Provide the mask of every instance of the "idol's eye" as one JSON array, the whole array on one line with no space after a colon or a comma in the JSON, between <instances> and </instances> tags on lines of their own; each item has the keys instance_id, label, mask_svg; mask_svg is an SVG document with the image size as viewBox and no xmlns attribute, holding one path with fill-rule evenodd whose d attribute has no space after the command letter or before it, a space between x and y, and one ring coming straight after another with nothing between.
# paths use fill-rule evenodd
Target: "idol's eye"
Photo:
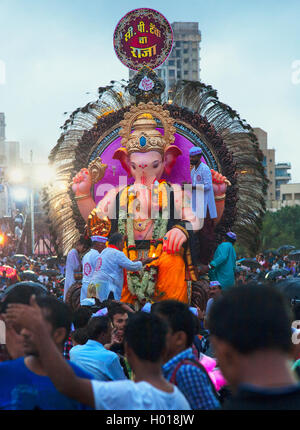
<instances>
[{"instance_id":1,"label":"idol's eye","mask_svg":"<svg viewBox=\"0 0 300 430\"><path fill-rule=\"evenodd\" d=\"M135 164L131 164L132 169L135 170L136 170L136 168Z\"/></svg>"},{"instance_id":2,"label":"idol's eye","mask_svg":"<svg viewBox=\"0 0 300 430\"><path fill-rule=\"evenodd\" d=\"M155 162L154 164L153 162L153 168L155 169L159 167L160 163L159 162Z\"/></svg>"}]
</instances>

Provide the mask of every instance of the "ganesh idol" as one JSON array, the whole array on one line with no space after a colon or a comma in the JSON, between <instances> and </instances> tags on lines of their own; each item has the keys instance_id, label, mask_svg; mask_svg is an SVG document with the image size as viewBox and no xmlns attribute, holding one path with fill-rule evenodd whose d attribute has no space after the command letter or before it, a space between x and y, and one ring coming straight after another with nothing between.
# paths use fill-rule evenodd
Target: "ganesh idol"
<instances>
[{"instance_id":1,"label":"ganesh idol","mask_svg":"<svg viewBox=\"0 0 300 430\"><path fill-rule=\"evenodd\" d=\"M151 102L131 107L120 124L121 147L115 151L113 158L119 161L127 173L135 181L130 185L121 185L110 189L96 206L90 192L92 185L91 175L87 169L82 169L73 179L73 189L79 210L88 225L90 233L108 236L117 231L126 236L124 252L132 260L145 257L157 258L140 272L128 272L124 278L124 282L121 301L134 304L139 308L147 301L154 301L173 299L188 303L191 295L191 281L197 280L195 264L195 237L204 225L204 219L198 218L192 209L190 190L176 184L171 184L160 178L170 173L178 157L182 155L181 149L174 144L174 121L167 110ZM214 183L214 192L225 193L227 184L218 177L218 185ZM220 220L224 207L217 205L217 214L216 221ZM163 135L159 130L155 118L159 120L164 130ZM218 173L213 172L213 178Z\"/></svg>"}]
</instances>

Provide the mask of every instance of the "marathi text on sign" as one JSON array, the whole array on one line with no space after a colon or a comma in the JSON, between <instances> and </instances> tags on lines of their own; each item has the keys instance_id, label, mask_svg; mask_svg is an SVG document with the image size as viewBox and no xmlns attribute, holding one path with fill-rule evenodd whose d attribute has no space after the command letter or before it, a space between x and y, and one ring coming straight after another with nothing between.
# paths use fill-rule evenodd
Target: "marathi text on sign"
<instances>
[{"instance_id":1,"label":"marathi text on sign","mask_svg":"<svg viewBox=\"0 0 300 430\"><path fill-rule=\"evenodd\" d=\"M168 56L172 48L173 38L172 30L170 25L163 15L158 12L151 9L142 8L130 12L124 17L120 21L116 28L114 36L114 44L116 52L120 60L128 67L134 70L138 70L145 65L151 68L155 68L162 64Z\"/></svg>"}]
</instances>

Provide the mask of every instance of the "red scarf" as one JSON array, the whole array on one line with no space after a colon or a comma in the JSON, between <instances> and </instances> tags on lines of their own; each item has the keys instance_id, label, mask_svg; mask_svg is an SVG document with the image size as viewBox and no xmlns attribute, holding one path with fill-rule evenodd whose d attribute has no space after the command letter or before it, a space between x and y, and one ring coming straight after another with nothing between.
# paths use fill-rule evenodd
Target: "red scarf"
<instances>
[{"instance_id":1,"label":"red scarf","mask_svg":"<svg viewBox=\"0 0 300 430\"><path fill-rule=\"evenodd\" d=\"M110 244L106 247L115 249L119 251L120 251L120 249L113 245Z\"/></svg>"}]
</instances>

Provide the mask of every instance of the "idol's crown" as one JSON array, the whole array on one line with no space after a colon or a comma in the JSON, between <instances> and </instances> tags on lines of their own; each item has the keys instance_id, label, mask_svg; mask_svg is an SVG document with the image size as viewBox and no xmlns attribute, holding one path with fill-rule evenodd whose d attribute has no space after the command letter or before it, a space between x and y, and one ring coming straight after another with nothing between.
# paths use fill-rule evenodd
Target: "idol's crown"
<instances>
[{"instance_id":1,"label":"idol's crown","mask_svg":"<svg viewBox=\"0 0 300 430\"><path fill-rule=\"evenodd\" d=\"M152 102L147 103L141 103L137 106L132 106L129 112L125 113L124 118L120 123L121 127L122 127L119 133L122 138L121 145L127 148L127 153L157 151L163 153L168 146L174 142L174 134L176 130L173 125L174 121L170 116L169 112L163 109L161 105L156 105ZM154 118L158 118L160 121L164 129L164 136L157 129L157 124ZM131 134L132 128L135 129Z\"/></svg>"}]
</instances>

